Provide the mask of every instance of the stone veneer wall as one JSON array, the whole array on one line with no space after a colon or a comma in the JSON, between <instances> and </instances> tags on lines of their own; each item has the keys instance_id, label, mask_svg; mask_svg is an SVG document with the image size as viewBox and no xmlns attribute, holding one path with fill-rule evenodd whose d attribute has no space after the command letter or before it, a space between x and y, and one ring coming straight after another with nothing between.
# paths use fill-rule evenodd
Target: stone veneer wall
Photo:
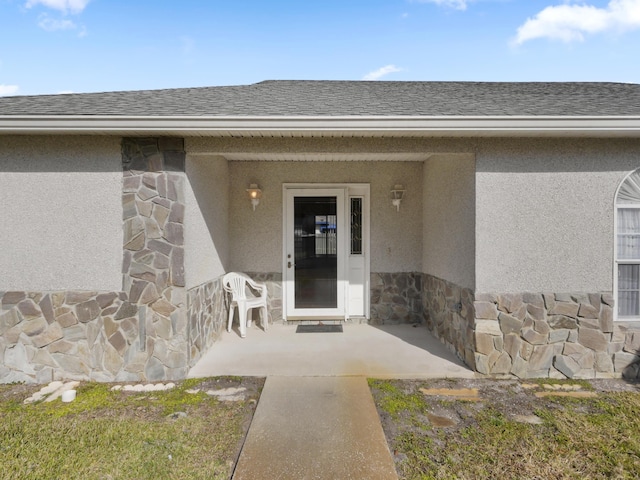
<instances>
[{"instance_id":1,"label":"stone veneer wall","mask_svg":"<svg viewBox=\"0 0 640 480\"><path fill-rule=\"evenodd\" d=\"M0 368L0 381L46 382L55 379L71 378L80 380L119 381L155 380L185 378L189 366L190 340L187 319L187 296L184 277L183 225L184 221L184 171L185 153L182 139L168 138L125 138L122 142L123 176L122 204L123 210L123 292L60 291L56 292L0 292L0 355L4 363ZM193 340L202 343L202 335L209 336L204 316ZM194 305L193 310L201 312L203 307Z\"/></svg>"},{"instance_id":2,"label":"stone veneer wall","mask_svg":"<svg viewBox=\"0 0 640 480\"><path fill-rule=\"evenodd\" d=\"M133 373L137 366L127 354L126 344L137 339L137 320L129 317L128 309L124 305L125 293L65 291L48 293L15 291L0 293L0 357L2 361L0 368L0 383L33 382L44 383L60 379L70 379L107 381L115 379L121 373Z\"/></svg>"},{"instance_id":3,"label":"stone veneer wall","mask_svg":"<svg viewBox=\"0 0 640 480\"><path fill-rule=\"evenodd\" d=\"M452 351L470 367L474 368L475 362L473 341L474 337L474 295L471 289L461 287L450 282L428 274L423 274L423 287L422 296L424 321L429 331Z\"/></svg>"},{"instance_id":4,"label":"stone veneer wall","mask_svg":"<svg viewBox=\"0 0 640 480\"><path fill-rule=\"evenodd\" d=\"M633 323L613 322L613 296L609 293L581 294L555 293L519 293L515 294L476 294L475 305L475 365L478 372L493 375L511 374L521 378L543 377L562 378L601 378L622 377L635 379L640 377L640 326Z\"/></svg>"},{"instance_id":5,"label":"stone veneer wall","mask_svg":"<svg viewBox=\"0 0 640 480\"><path fill-rule=\"evenodd\" d=\"M422 323L422 317L422 274L414 273L372 273L370 293L371 297L371 312L370 323L377 324ZM245 272L255 280L266 283L268 292L268 310L270 323L283 322L282 289L282 274L278 272ZM256 320L259 313L255 312Z\"/></svg>"},{"instance_id":6,"label":"stone veneer wall","mask_svg":"<svg viewBox=\"0 0 640 480\"><path fill-rule=\"evenodd\" d=\"M188 334L190 351L189 360L189 366L193 366L213 343L218 340L222 332L226 328L228 319L228 298L222 286L222 277L188 290ZM247 274L257 281L263 282L267 285L268 297L268 307L269 323L282 322L282 300L281 273L261 273L251 272ZM253 309L254 321L258 320L259 311Z\"/></svg>"},{"instance_id":7,"label":"stone veneer wall","mask_svg":"<svg viewBox=\"0 0 640 480\"><path fill-rule=\"evenodd\" d=\"M422 274L414 273L372 273L371 278L371 324L422 323L422 305L421 300ZM283 322L282 289L282 274L278 272L244 272L257 281L263 282L267 285L268 295L268 305L269 323ZM258 312L254 311L254 320L258 320ZM226 317L222 320L224 328L226 328ZM192 290L190 290L190 299Z\"/></svg>"},{"instance_id":8,"label":"stone veneer wall","mask_svg":"<svg viewBox=\"0 0 640 480\"><path fill-rule=\"evenodd\" d=\"M371 273L370 278L370 323L378 324L422 323L422 274L413 272L403 273Z\"/></svg>"},{"instance_id":9,"label":"stone veneer wall","mask_svg":"<svg viewBox=\"0 0 640 480\"><path fill-rule=\"evenodd\" d=\"M226 303L226 296L222 284L222 277L190 289L187 294L188 312L188 319L189 359L189 366L192 367L202 356L213 343L218 340L223 330L226 326L228 307Z\"/></svg>"},{"instance_id":10,"label":"stone veneer wall","mask_svg":"<svg viewBox=\"0 0 640 480\"><path fill-rule=\"evenodd\" d=\"M371 324L422 323L422 306L421 299L422 275L415 273L371 273ZM257 281L267 284L269 323L283 322L282 289L282 274L278 272L244 272ZM258 319L258 314L256 310L254 320Z\"/></svg>"},{"instance_id":11,"label":"stone veneer wall","mask_svg":"<svg viewBox=\"0 0 640 480\"><path fill-rule=\"evenodd\" d=\"M185 378L187 370L187 351L178 351L175 345L176 332L187 327L178 316L169 317L150 312L145 315L145 309L129 302L124 292L61 291L57 292L0 292L0 357L3 361L0 367L0 382L7 383L15 381L45 383L54 380L68 379L102 381L129 381Z\"/></svg>"}]
</instances>

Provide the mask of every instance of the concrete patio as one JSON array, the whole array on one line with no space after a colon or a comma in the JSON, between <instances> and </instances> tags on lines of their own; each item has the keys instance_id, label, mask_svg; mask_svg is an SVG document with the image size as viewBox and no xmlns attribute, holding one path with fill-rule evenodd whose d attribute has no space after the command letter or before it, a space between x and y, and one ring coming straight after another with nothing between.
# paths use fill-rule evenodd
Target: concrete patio
<instances>
[{"instance_id":1,"label":"concrete patio","mask_svg":"<svg viewBox=\"0 0 640 480\"><path fill-rule=\"evenodd\" d=\"M273 324L266 332L254 324L248 330L246 338L241 338L237 329L222 334L221 338L200 360L189 372L189 377L198 377L227 375L250 376L361 376L377 378L473 378L475 374L422 326L404 325L389 325L345 324L343 333L296 333L296 324Z\"/></svg>"},{"instance_id":2,"label":"concrete patio","mask_svg":"<svg viewBox=\"0 0 640 480\"><path fill-rule=\"evenodd\" d=\"M342 333L296 333L297 324L273 324L265 331L255 325L248 329L246 338L241 338L237 329L223 333L220 339L189 372L189 377L231 375L268 377L233 475L234 480L262 478L325 480L337 478L362 478L393 480L398 478L365 377L382 378L472 378L475 374L450 352L422 326L404 325L375 326L364 324L344 324Z\"/></svg>"}]
</instances>

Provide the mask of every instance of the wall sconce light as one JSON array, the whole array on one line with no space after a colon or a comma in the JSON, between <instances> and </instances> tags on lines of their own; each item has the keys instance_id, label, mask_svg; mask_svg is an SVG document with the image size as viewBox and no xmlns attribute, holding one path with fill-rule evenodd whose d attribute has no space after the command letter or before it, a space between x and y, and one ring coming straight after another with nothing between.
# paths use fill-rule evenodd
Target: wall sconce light
<instances>
[{"instance_id":1,"label":"wall sconce light","mask_svg":"<svg viewBox=\"0 0 640 480\"><path fill-rule=\"evenodd\" d=\"M260 199L262 195L262 191L258 186L257 184L250 184L248 189L246 189L249 195L254 212L255 210L257 205L260 203Z\"/></svg>"},{"instance_id":2,"label":"wall sconce light","mask_svg":"<svg viewBox=\"0 0 640 480\"><path fill-rule=\"evenodd\" d=\"M396 207L397 211L399 211L402 200L404 196L405 191L403 185L398 184L394 186L394 187L391 191L392 205Z\"/></svg>"}]
</instances>

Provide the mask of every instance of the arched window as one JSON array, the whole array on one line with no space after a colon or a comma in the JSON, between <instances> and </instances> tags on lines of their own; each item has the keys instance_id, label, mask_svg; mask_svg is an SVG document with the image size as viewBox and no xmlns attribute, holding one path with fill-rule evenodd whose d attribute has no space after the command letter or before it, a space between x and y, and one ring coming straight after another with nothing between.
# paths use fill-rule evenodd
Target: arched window
<instances>
[{"instance_id":1,"label":"arched window","mask_svg":"<svg viewBox=\"0 0 640 480\"><path fill-rule=\"evenodd\" d=\"M617 278L615 283L617 300L617 317L621 320L640 320L640 168L626 176L619 188L616 197L616 242L615 257Z\"/></svg>"}]
</instances>

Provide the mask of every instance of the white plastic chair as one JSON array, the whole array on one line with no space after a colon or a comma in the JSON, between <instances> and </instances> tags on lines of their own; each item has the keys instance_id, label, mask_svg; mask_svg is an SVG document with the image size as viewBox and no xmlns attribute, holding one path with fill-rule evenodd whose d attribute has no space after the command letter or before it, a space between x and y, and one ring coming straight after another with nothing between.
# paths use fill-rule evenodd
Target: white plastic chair
<instances>
[{"instance_id":1,"label":"white plastic chair","mask_svg":"<svg viewBox=\"0 0 640 480\"><path fill-rule=\"evenodd\" d=\"M239 320L240 334L242 338L246 337L246 329L251 321L248 315L249 310L256 308L260 308L261 325L266 332L268 325L267 302L267 288L265 284L255 281L245 274L234 272L229 272L223 278L223 286L226 292L231 293L227 331L231 331L234 314L234 310L237 306ZM260 294L260 296L254 296L247 286Z\"/></svg>"}]
</instances>

